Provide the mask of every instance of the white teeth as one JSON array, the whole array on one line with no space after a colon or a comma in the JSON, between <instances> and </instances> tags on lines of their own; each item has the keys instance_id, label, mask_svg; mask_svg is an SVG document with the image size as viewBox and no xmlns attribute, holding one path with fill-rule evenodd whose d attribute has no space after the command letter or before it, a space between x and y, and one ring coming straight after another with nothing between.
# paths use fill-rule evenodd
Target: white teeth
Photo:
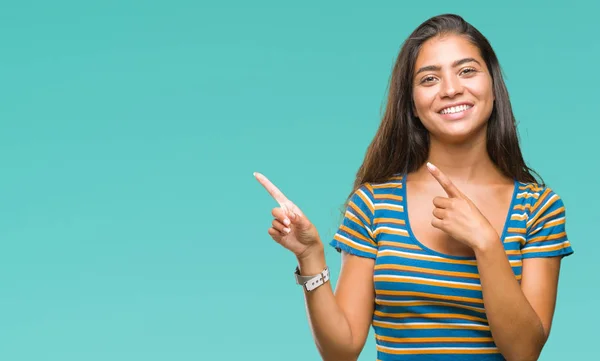
<instances>
[{"instance_id":1,"label":"white teeth","mask_svg":"<svg viewBox=\"0 0 600 361\"><path fill-rule=\"evenodd\" d=\"M440 113L441 114L450 114L464 111L472 107L471 105L459 105L461 106L452 107L443 109Z\"/></svg>"}]
</instances>

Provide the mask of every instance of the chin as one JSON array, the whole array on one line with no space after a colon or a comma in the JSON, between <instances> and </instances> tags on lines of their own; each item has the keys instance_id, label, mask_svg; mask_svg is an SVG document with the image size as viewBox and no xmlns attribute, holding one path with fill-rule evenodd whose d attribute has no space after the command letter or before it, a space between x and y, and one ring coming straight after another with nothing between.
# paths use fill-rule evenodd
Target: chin
<instances>
[{"instance_id":1,"label":"chin","mask_svg":"<svg viewBox=\"0 0 600 361\"><path fill-rule=\"evenodd\" d=\"M436 133L432 133L432 136L436 138L445 143L453 144L464 143L469 143L486 137L486 132L485 125L481 127L475 127L465 124L465 126L458 126L447 128L441 131L438 130Z\"/></svg>"}]
</instances>

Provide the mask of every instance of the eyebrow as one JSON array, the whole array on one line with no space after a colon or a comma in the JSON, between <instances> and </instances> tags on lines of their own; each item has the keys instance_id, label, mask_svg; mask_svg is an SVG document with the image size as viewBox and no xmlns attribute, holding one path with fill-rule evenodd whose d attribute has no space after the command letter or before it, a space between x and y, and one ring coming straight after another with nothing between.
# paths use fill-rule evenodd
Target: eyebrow
<instances>
[{"instance_id":1,"label":"eyebrow","mask_svg":"<svg viewBox=\"0 0 600 361\"><path fill-rule=\"evenodd\" d=\"M476 59L472 58L464 58L453 62L452 67L456 67L465 64L465 63L474 62L480 65L482 65ZM425 66L420 68L415 74L416 75L417 75L422 72L429 71L440 71L442 67L434 65L428 65L430 66Z\"/></svg>"}]
</instances>

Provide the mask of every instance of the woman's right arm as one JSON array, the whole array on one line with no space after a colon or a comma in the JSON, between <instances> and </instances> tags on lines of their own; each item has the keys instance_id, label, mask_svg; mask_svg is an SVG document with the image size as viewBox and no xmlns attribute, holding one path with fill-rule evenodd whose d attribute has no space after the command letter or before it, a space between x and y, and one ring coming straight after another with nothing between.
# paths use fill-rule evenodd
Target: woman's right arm
<instances>
[{"instance_id":1,"label":"woman's right arm","mask_svg":"<svg viewBox=\"0 0 600 361\"><path fill-rule=\"evenodd\" d=\"M335 293L332 291L331 282L327 282L319 287L309 292L304 289L306 306L309 321L315 342L324 361L353 361L357 360L364 346L372 319L374 303L374 288L373 281L374 259L352 255L342 252L342 265ZM257 179L281 206L272 210L273 220L268 232L275 241L296 255L301 276L312 276L321 273L326 266L324 247L316 229L299 208L284 196L263 174L255 173Z\"/></svg>"},{"instance_id":2,"label":"woman's right arm","mask_svg":"<svg viewBox=\"0 0 600 361\"><path fill-rule=\"evenodd\" d=\"M308 318L317 347L324 361L353 361L357 360L365 344L372 318L374 301L373 274L374 260L369 258L361 257L342 252L342 266L334 294L330 281L310 292L304 291ZM313 253L305 259L298 259L301 275L316 275L325 268L325 260L322 249Z\"/></svg>"}]
</instances>

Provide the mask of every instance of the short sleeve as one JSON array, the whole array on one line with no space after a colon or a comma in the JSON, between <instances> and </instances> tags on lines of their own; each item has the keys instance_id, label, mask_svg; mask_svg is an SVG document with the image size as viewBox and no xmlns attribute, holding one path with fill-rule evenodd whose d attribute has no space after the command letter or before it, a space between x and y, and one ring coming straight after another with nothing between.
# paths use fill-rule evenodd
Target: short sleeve
<instances>
[{"instance_id":1,"label":"short sleeve","mask_svg":"<svg viewBox=\"0 0 600 361\"><path fill-rule=\"evenodd\" d=\"M373 235L372 229L374 213L374 198L373 189L367 184L362 186L353 193L348 202L342 222L334 236L330 244L340 252L344 251L351 254L363 257L376 258L377 254L377 245Z\"/></svg>"},{"instance_id":2,"label":"short sleeve","mask_svg":"<svg viewBox=\"0 0 600 361\"><path fill-rule=\"evenodd\" d=\"M527 231L525 243L521 250L523 258L554 257L562 257L570 255L574 252L569 241L566 230L566 215L565 206L561 198L549 188L545 188L533 206L527 224Z\"/></svg>"}]
</instances>

